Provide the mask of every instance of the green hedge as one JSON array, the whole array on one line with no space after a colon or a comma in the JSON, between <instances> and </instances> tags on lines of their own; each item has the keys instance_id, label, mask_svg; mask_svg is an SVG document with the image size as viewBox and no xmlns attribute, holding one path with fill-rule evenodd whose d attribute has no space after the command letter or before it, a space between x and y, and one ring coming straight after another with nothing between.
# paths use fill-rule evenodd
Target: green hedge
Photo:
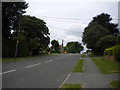
<instances>
[{"instance_id":1,"label":"green hedge","mask_svg":"<svg viewBox=\"0 0 120 90\"><path fill-rule=\"evenodd\" d=\"M104 54L105 55L110 55L114 56L114 57L116 61L120 61L120 44L116 45L113 47L105 49Z\"/></svg>"}]
</instances>

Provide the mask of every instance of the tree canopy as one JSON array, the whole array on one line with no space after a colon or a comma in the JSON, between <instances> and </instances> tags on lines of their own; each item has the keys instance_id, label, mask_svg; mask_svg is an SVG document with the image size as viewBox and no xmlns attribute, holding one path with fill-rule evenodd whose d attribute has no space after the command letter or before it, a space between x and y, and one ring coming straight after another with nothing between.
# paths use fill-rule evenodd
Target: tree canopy
<instances>
[{"instance_id":1,"label":"tree canopy","mask_svg":"<svg viewBox=\"0 0 120 90\"><path fill-rule=\"evenodd\" d=\"M101 13L101 14L94 17L93 16L93 21L92 19L91 23L96 22L101 25L105 28L107 28L108 31L109 29L109 34L112 35L117 35L119 32L117 28L117 24L111 23L112 18L111 18L109 14L105 13Z\"/></svg>"},{"instance_id":2,"label":"tree canopy","mask_svg":"<svg viewBox=\"0 0 120 90\"><path fill-rule=\"evenodd\" d=\"M100 39L96 44L96 48L98 48L99 53L102 55L105 49L108 48L112 47L117 44L117 37L116 37L112 35L107 35L100 38ZM99 48L100 48L100 49L99 50Z\"/></svg>"},{"instance_id":3,"label":"tree canopy","mask_svg":"<svg viewBox=\"0 0 120 90\"><path fill-rule=\"evenodd\" d=\"M86 43L87 48L91 49L94 54L100 55L102 54L98 51L101 51L102 48L103 50L102 46L99 46L99 49L98 46L97 48L98 44L97 45L98 41L104 44L105 43L101 42L100 38L104 37L102 36L110 35L117 36L119 32L118 33L117 24L116 24L109 22L113 19L110 17L110 15L103 13L99 15L98 14L95 18L94 16L93 19L85 29L84 28L83 36L82 40L85 45Z\"/></svg>"},{"instance_id":4,"label":"tree canopy","mask_svg":"<svg viewBox=\"0 0 120 90\"><path fill-rule=\"evenodd\" d=\"M15 52L15 44L16 42L12 39L12 35L11 31L14 30L15 24L15 22L19 20L20 12L21 14L25 13L25 10L28 6L29 5L25 2L2 2L2 56L5 57L9 57L14 56Z\"/></svg>"},{"instance_id":5,"label":"tree canopy","mask_svg":"<svg viewBox=\"0 0 120 90\"><path fill-rule=\"evenodd\" d=\"M26 12L25 11L25 10L28 6L28 4L24 2L19 2L13 3L9 2L11 3L3 3L3 12L2 10L3 18L3 39L2 37L3 44L4 46L2 47L3 53L3 57L9 57L14 56L15 52L16 42L19 41L18 46L18 56L24 56L29 55L29 54L31 51L33 55L40 53L38 52L44 50L42 49L48 48L48 44L50 43L50 39L49 35L50 35L48 27L47 27L45 22L42 20L33 16L25 15L21 15ZM10 32L12 31L13 33Z\"/></svg>"},{"instance_id":6,"label":"tree canopy","mask_svg":"<svg viewBox=\"0 0 120 90\"><path fill-rule=\"evenodd\" d=\"M60 52L60 48L59 43L57 40L53 40L51 41L52 47L51 48L52 50L51 51L55 53L59 53Z\"/></svg>"},{"instance_id":7,"label":"tree canopy","mask_svg":"<svg viewBox=\"0 0 120 90\"><path fill-rule=\"evenodd\" d=\"M77 42L68 42L65 48L66 48L67 52L70 53L80 53L83 49L83 45L82 47L81 43Z\"/></svg>"}]
</instances>

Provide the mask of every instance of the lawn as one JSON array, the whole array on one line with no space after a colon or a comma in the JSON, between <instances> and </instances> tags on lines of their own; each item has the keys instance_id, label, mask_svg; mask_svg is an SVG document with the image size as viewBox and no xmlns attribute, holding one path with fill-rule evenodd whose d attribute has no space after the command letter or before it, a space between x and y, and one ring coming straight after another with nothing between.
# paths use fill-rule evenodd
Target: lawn
<instances>
[{"instance_id":1,"label":"lawn","mask_svg":"<svg viewBox=\"0 0 120 90\"><path fill-rule=\"evenodd\" d=\"M120 63L118 63L114 61L105 59L104 57L97 57L96 59L92 59L98 68L100 69L101 73L106 74L116 73L120 73L120 67L118 67L120 64Z\"/></svg>"},{"instance_id":2,"label":"lawn","mask_svg":"<svg viewBox=\"0 0 120 90\"><path fill-rule=\"evenodd\" d=\"M118 90L120 90L120 81L112 81L111 84L112 88L118 88Z\"/></svg>"},{"instance_id":3,"label":"lawn","mask_svg":"<svg viewBox=\"0 0 120 90\"><path fill-rule=\"evenodd\" d=\"M83 63L84 59L80 59L75 65L72 71L73 72L83 72Z\"/></svg>"},{"instance_id":4,"label":"lawn","mask_svg":"<svg viewBox=\"0 0 120 90\"><path fill-rule=\"evenodd\" d=\"M87 56L85 54L81 54L81 55L79 56L83 58Z\"/></svg>"},{"instance_id":5,"label":"lawn","mask_svg":"<svg viewBox=\"0 0 120 90\"><path fill-rule=\"evenodd\" d=\"M64 84L60 87L62 88L66 89L64 88L69 88L71 90L78 89L82 88L81 84Z\"/></svg>"},{"instance_id":6,"label":"lawn","mask_svg":"<svg viewBox=\"0 0 120 90\"><path fill-rule=\"evenodd\" d=\"M34 58L34 59L39 57L49 55L47 54L40 54L42 55L32 56L21 57L17 57L17 59L13 58L15 57L7 58L2 58L2 60L0 60L0 62L14 62L24 60L29 60Z\"/></svg>"}]
</instances>

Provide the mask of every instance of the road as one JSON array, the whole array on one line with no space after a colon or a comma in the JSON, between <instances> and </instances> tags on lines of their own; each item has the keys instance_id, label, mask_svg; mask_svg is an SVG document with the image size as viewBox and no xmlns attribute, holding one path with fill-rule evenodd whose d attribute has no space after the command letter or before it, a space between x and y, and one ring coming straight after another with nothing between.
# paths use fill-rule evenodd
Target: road
<instances>
[{"instance_id":1,"label":"road","mask_svg":"<svg viewBox=\"0 0 120 90\"><path fill-rule=\"evenodd\" d=\"M10 63L6 63L2 65L2 73L0 73L1 76L2 74L2 87L5 88L58 88L67 77L71 71L75 63L80 59L80 55L78 54L62 54L58 55L54 55L38 57L34 59L21 61L17 62Z\"/></svg>"}]
</instances>

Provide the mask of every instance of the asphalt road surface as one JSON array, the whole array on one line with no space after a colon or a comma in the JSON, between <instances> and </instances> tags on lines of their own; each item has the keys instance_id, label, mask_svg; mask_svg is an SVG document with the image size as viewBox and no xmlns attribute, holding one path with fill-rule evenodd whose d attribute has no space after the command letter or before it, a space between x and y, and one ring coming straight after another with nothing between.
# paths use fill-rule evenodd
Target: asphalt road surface
<instances>
[{"instance_id":1,"label":"asphalt road surface","mask_svg":"<svg viewBox=\"0 0 120 90\"><path fill-rule=\"evenodd\" d=\"M76 62L80 59L80 55L78 54L59 54L61 55L56 55L46 56L38 57L34 59L21 61L17 62L9 63L4 63L2 66L2 73L0 73L1 76L2 74L2 88L58 88L67 77L72 70L73 67Z\"/></svg>"}]
</instances>

